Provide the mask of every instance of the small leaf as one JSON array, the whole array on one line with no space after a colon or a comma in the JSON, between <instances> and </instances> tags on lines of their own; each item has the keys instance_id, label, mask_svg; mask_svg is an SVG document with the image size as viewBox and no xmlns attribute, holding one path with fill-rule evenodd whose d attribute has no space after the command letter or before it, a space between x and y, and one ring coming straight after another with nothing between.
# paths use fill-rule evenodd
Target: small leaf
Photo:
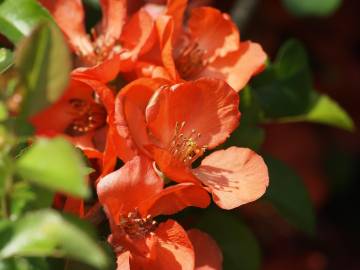
<instances>
[{"instance_id":1,"label":"small leaf","mask_svg":"<svg viewBox=\"0 0 360 270\"><path fill-rule=\"evenodd\" d=\"M273 204L273 205L286 220L299 229L309 234L313 234L315 230L315 216L312 204L308 193L299 176L295 172L280 161L270 157L266 157L265 161L269 168L270 184L264 197Z\"/></svg>"},{"instance_id":2,"label":"small leaf","mask_svg":"<svg viewBox=\"0 0 360 270\"><path fill-rule=\"evenodd\" d=\"M329 97L325 95L321 95L316 102L309 112L304 116L307 121L316 122L334 126L350 131L354 129L354 124L350 116L334 101Z\"/></svg>"},{"instance_id":3,"label":"small leaf","mask_svg":"<svg viewBox=\"0 0 360 270\"><path fill-rule=\"evenodd\" d=\"M320 95L314 91L314 96L316 96L315 101L309 111L305 114L297 116L291 117L280 118L275 121L283 123L293 122L306 121L325 124L343 129L349 131L353 131L355 127L353 121L346 111L342 108L334 101L326 95Z\"/></svg>"},{"instance_id":4,"label":"small leaf","mask_svg":"<svg viewBox=\"0 0 360 270\"><path fill-rule=\"evenodd\" d=\"M298 16L328 16L334 13L340 6L342 2L342 0L282 0L286 8L295 15Z\"/></svg>"},{"instance_id":5,"label":"small leaf","mask_svg":"<svg viewBox=\"0 0 360 270\"><path fill-rule=\"evenodd\" d=\"M199 217L199 222L196 226L211 235L216 241L222 250L224 258L224 270L258 270L260 267L260 249L254 236L244 223L240 219L228 212L224 212L214 208L208 208L205 214Z\"/></svg>"},{"instance_id":6,"label":"small leaf","mask_svg":"<svg viewBox=\"0 0 360 270\"><path fill-rule=\"evenodd\" d=\"M89 189L85 181L85 176L87 172L86 168L79 154L73 146L63 138L58 137L54 139L38 139L19 159L16 164L18 169L17 171L22 177L40 185L56 191L64 192L74 196L87 197L90 193Z\"/></svg>"},{"instance_id":7,"label":"small leaf","mask_svg":"<svg viewBox=\"0 0 360 270\"><path fill-rule=\"evenodd\" d=\"M9 50L4 48L0 48L0 74L5 71L12 65L13 61L13 53Z\"/></svg>"},{"instance_id":8,"label":"small leaf","mask_svg":"<svg viewBox=\"0 0 360 270\"><path fill-rule=\"evenodd\" d=\"M42 23L34 30L30 36L24 39L18 47L15 57L15 64L20 73L21 80L26 90L22 114L31 115L43 109L55 101L60 97L67 86L71 67L70 55L67 46L59 29L49 23Z\"/></svg>"},{"instance_id":9,"label":"small leaf","mask_svg":"<svg viewBox=\"0 0 360 270\"><path fill-rule=\"evenodd\" d=\"M11 41L15 44L23 37L29 35L32 30L39 22L48 21L54 23L51 16L46 9L45 9L35 0L2 0L0 3L0 26L1 24L0 32L3 34Z\"/></svg>"},{"instance_id":10,"label":"small leaf","mask_svg":"<svg viewBox=\"0 0 360 270\"><path fill-rule=\"evenodd\" d=\"M52 210L43 210L32 212L15 222L12 227L12 233L11 237L5 245L0 251L0 258L6 258L22 256L41 257L48 256L67 257L79 260L87 263L95 267L102 268L107 264L107 259L103 251L96 242L75 225L71 223L56 212Z\"/></svg>"}]
</instances>

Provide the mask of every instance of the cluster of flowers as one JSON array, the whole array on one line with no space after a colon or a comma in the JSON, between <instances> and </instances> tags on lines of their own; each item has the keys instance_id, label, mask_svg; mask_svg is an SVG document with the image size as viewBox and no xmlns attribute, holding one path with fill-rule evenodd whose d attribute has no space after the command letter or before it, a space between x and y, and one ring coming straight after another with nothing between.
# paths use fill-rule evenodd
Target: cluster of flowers
<instances>
[{"instance_id":1,"label":"cluster of flowers","mask_svg":"<svg viewBox=\"0 0 360 270\"><path fill-rule=\"evenodd\" d=\"M39 136L52 136L62 134L84 153L98 173L95 180L88 183L96 189L99 202L105 212L110 224L111 234L108 239L116 254L118 269L199 269L206 264L211 269L221 269L222 255L214 240L209 235L196 229L186 230L175 221L170 219L159 224L153 219L160 215L172 215L190 206L205 208L210 204L210 193L216 205L224 209L232 209L257 199L264 193L268 184L267 168L262 158L250 149L235 147L215 151L203 158L199 167L193 168L192 164L210 150L222 144L237 127L240 119L239 104L239 92L252 76L264 68L266 55L258 44L240 40L239 32L229 16L211 7L188 8L187 0L170 0L163 4L121 0L100 0L103 16L102 21L91 31L91 36L86 33L84 23L84 10L81 0L40 0L41 4L48 9L63 32L73 53L75 67L71 74L69 86L60 100L31 119ZM87 213L83 201L66 197L64 209L85 217ZM124 165L119 166L119 159Z\"/></svg>"}]
</instances>

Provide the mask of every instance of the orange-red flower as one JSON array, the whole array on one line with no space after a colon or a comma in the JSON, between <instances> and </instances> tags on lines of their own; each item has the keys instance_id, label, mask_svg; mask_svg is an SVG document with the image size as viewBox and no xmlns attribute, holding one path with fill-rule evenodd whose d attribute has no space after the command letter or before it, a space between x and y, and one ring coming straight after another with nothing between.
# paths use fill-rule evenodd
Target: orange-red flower
<instances>
[{"instance_id":1,"label":"orange-red flower","mask_svg":"<svg viewBox=\"0 0 360 270\"><path fill-rule=\"evenodd\" d=\"M121 154L123 161L139 153L144 153L154 160L161 171L172 180L179 182L189 182L199 185L204 185L207 190L213 194L213 198L216 204L225 209L231 209L259 198L265 191L268 184L268 174L266 165L261 157L249 149L234 147L223 150L215 151L203 159L200 166L193 170L192 163L204 154L206 149L212 149L224 142L229 135L238 125L240 114L238 109L239 103L239 96L233 89L222 80L203 78L199 80L171 85L164 80L140 79L131 83L122 89L116 98L115 111L115 123L118 133L119 145L123 146Z\"/></svg>"},{"instance_id":2,"label":"orange-red flower","mask_svg":"<svg viewBox=\"0 0 360 270\"><path fill-rule=\"evenodd\" d=\"M92 29L91 36L86 33L84 19L85 15L83 6L81 0L39 0L52 14L56 22L65 35L71 48L77 56L77 66L86 67L81 69L83 72L87 72L95 78L102 81L107 82L115 78L119 71L128 70L139 54L146 52L149 48L154 36L153 22L150 16L145 12L141 10L133 15L131 18L127 18L126 0L100 0L103 15L102 20L96 27Z\"/></svg>"},{"instance_id":3,"label":"orange-red flower","mask_svg":"<svg viewBox=\"0 0 360 270\"><path fill-rule=\"evenodd\" d=\"M121 168L101 179L97 187L99 199L109 219L112 233L108 239L117 255L118 269L138 269L159 270L176 269L193 270L195 265L194 250L186 232L176 221L172 220L157 224L153 217L160 215L166 215L173 214L188 206L207 207L210 201L207 192L199 186L192 183L184 183L163 188L163 181L154 171L152 162L145 157L136 156Z\"/></svg>"},{"instance_id":4,"label":"orange-red flower","mask_svg":"<svg viewBox=\"0 0 360 270\"><path fill-rule=\"evenodd\" d=\"M112 91L104 84L98 81L90 79L83 74L74 71L71 76L69 85L60 99L49 107L32 117L31 121L35 128L36 135L41 136L48 136L63 135L76 146L83 150L86 155L90 158L97 158L101 163L101 169L103 173L108 173L112 170L116 160L116 156L112 142L109 138L113 137L114 130L113 126L108 126L108 121L114 117L114 96Z\"/></svg>"},{"instance_id":5,"label":"orange-red flower","mask_svg":"<svg viewBox=\"0 0 360 270\"><path fill-rule=\"evenodd\" d=\"M155 17L160 53L155 50L151 52L152 56L147 55L139 65L141 68L141 74L154 77L164 77L176 81L183 79L188 80L192 80L203 77L209 77L223 79L232 87L239 92L247 83L252 76L263 69L267 57L259 44L248 41L240 41L240 37L238 29L229 16L213 8L207 7L193 8L186 26L182 27L182 22L183 14L187 1L181 0L168 1L167 8L152 4L145 6L146 10ZM153 61L155 53L157 55L165 69L159 67L157 61Z\"/></svg>"}]
</instances>

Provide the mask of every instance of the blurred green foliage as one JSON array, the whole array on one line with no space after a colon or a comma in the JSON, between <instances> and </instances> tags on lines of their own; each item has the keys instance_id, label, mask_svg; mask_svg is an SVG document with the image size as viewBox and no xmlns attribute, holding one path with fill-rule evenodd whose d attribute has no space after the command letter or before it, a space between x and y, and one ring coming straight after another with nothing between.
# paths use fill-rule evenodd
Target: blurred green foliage
<instances>
[{"instance_id":1,"label":"blurred green foliage","mask_svg":"<svg viewBox=\"0 0 360 270\"><path fill-rule=\"evenodd\" d=\"M334 13L340 6L342 2L342 0L282 0L285 7L293 14L297 16L328 16Z\"/></svg>"}]
</instances>

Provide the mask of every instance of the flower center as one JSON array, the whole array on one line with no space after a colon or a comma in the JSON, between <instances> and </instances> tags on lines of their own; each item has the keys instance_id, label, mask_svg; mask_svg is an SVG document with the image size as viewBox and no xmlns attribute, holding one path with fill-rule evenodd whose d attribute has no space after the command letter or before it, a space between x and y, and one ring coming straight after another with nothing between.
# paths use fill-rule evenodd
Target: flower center
<instances>
[{"instance_id":1,"label":"flower center","mask_svg":"<svg viewBox=\"0 0 360 270\"><path fill-rule=\"evenodd\" d=\"M135 239L141 239L146 237L147 235L152 233L156 228L156 220L155 222L149 214L146 218L141 217L141 216L137 209L133 210L135 211L129 212L127 216L122 216L120 219L120 225L118 225L122 228L123 232L127 234L130 238Z\"/></svg>"},{"instance_id":2,"label":"flower center","mask_svg":"<svg viewBox=\"0 0 360 270\"><path fill-rule=\"evenodd\" d=\"M116 39L106 38L102 35L98 36L94 27L91 31L90 39L91 41L89 45L82 44L84 45L77 49L76 53L84 64L91 66L101 63L109 57L114 53L121 51L121 46L118 44L116 44Z\"/></svg>"},{"instance_id":3,"label":"flower center","mask_svg":"<svg viewBox=\"0 0 360 270\"><path fill-rule=\"evenodd\" d=\"M175 62L176 67L181 77L185 79L188 79L200 73L207 65L207 61L204 59L205 51L199 47L198 43L194 42L190 42L190 43L184 46L181 50L178 56L176 57Z\"/></svg>"},{"instance_id":4,"label":"flower center","mask_svg":"<svg viewBox=\"0 0 360 270\"><path fill-rule=\"evenodd\" d=\"M65 130L65 133L71 136L81 136L89 132L94 131L103 127L106 123L106 118L107 114L105 108L101 105L97 103L93 102L89 102L81 99L74 98L69 100L69 102L74 112L75 117L74 117L73 121L69 124Z\"/></svg>"},{"instance_id":5,"label":"flower center","mask_svg":"<svg viewBox=\"0 0 360 270\"><path fill-rule=\"evenodd\" d=\"M184 121L180 123L176 121L175 132L173 138L170 143L169 147L169 151L174 157L182 162L186 165L189 165L202 155L206 151L206 146L201 146L203 147L198 146L197 140L201 137L201 134L197 132L194 128L189 137L185 136L183 132L182 132L186 122Z\"/></svg>"}]
</instances>

